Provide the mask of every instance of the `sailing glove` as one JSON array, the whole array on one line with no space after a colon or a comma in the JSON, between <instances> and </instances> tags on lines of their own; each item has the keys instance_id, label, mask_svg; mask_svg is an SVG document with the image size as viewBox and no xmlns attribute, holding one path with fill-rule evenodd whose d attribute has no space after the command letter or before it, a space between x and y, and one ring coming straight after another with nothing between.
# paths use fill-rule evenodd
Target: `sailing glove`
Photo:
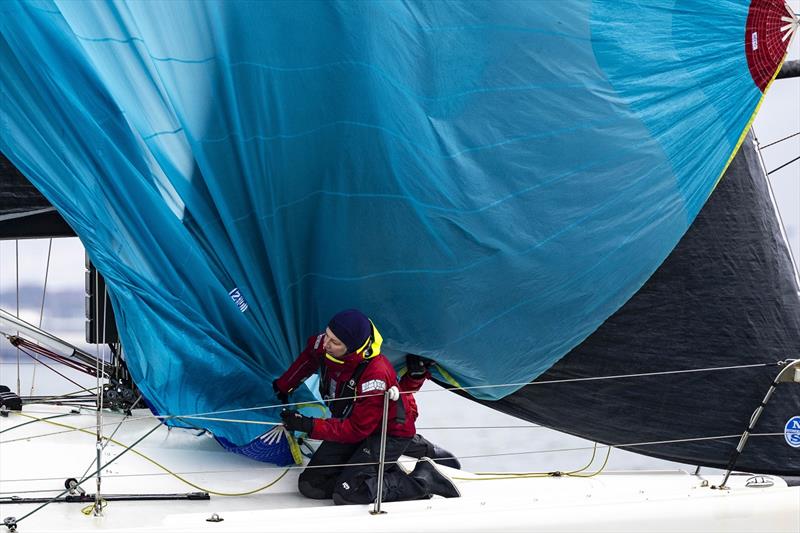
<instances>
[{"instance_id":1,"label":"sailing glove","mask_svg":"<svg viewBox=\"0 0 800 533\"><path fill-rule=\"evenodd\" d=\"M283 423L287 430L304 432L309 435L312 433L314 425L314 418L305 416L301 414L297 411L292 409L285 409L281 412L281 416Z\"/></svg>"},{"instance_id":2,"label":"sailing glove","mask_svg":"<svg viewBox=\"0 0 800 533\"><path fill-rule=\"evenodd\" d=\"M408 374L415 379L421 379L425 377L428 370L434 363L434 361L414 354L406 354L406 363Z\"/></svg>"},{"instance_id":3,"label":"sailing glove","mask_svg":"<svg viewBox=\"0 0 800 533\"><path fill-rule=\"evenodd\" d=\"M289 403L288 394L281 391L278 385L278 381L277 379L272 382L272 387L275 394L281 404L285 404Z\"/></svg>"}]
</instances>

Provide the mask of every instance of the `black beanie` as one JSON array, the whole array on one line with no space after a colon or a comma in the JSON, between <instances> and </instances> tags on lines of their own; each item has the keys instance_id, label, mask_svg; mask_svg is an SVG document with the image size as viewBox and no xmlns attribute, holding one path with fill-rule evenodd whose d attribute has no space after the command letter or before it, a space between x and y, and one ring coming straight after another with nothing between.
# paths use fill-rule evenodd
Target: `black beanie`
<instances>
[{"instance_id":1,"label":"black beanie","mask_svg":"<svg viewBox=\"0 0 800 533\"><path fill-rule=\"evenodd\" d=\"M372 334L372 325L368 318L361 312L355 309L349 309L337 313L329 322L328 327L337 338L344 343L347 348L347 353L351 353L361 348Z\"/></svg>"}]
</instances>

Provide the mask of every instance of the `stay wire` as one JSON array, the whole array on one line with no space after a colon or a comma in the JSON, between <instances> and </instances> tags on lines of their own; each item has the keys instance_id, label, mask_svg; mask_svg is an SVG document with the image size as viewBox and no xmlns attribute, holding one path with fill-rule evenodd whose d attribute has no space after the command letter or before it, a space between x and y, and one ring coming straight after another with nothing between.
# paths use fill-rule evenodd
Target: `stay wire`
<instances>
[{"instance_id":1,"label":"stay wire","mask_svg":"<svg viewBox=\"0 0 800 533\"><path fill-rule=\"evenodd\" d=\"M81 385L76 381L70 378L49 365L40 360L39 363L76 386L81 387L82 391L91 392L91 390L86 388ZM29 352L26 349L18 347L18 349L35 361L35 357ZM94 396L94 393L91 394Z\"/></svg>"},{"instance_id":2,"label":"stay wire","mask_svg":"<svg viewBox=\"0 0 800 533\"><path fill-rule=\"evenodd\" d=\"M527 386L599 380L616 379L685 373L754 368L775 366L780 363L759 363L757 364L728 366L724 367L709 367L697 369L691 369L632 374L603 376L557 380L541 381L522 384L522 386ZM230 413L295 406L309 405L308 402L289 402L291 403L215 411L193 415L149 415L142 417L131 417L126 422L150 418L167 419L196 419L223 422L244 423L273 426L280 424L273 422L233 419L214 418L202 416L208 414ZM479 388L516 386L521 384L502 384L500 385L489 385L470 387L454 387L417 391L415 394L459 390L465 390ZM28 439L50 436L62 433L68 433L69 431L53 432L21 439L13 439L5 441L0 441L0 445ZM414 394L409 391L404 391L400 394ZM374 395L363 395L362 398L366 397ZM343 400L349 398L340 398L336 400Z\"/></svg>"},{"instance_id":3,"label":"stay wire","mask_svg":"<svg viewBox=\"0 0 800 533\"><path fill-rule=\"evenodd\" d=\"M772 170L767 172L768 175L770 175L799 160L800 160L800 156L798 156Z\"/></svg>"},{"instance_id":4,"label":"stay wire","mask_svg":"<svg viewBox=\"0 0 800 533\"><path fill-rule=\"evenodd\" d=\"M776 366L780 363L758 363L752 364L677 370L587 377L528 382L522 382L487 385L468 386L464 387L456 386L425 390L413 391L400 391L400 394L415 394L436 393L445 391L472 390L507 387L519 387L536 386L553 384L622 379L691 373L745 369ZM283 404L273 404L241 408L212 411L190 414L170 415L171 418L185 418L189 419L221 414L293 407L308 405L307 401L291 402ZM375 396L383 396L382 392L375 394L366 394L359 396L351 396L332 399L327 402L351 400Z\"/></svg>"},{"instance_id":5,"label":"stay wire","mask_svg":"<svg viewBox=\"0 0 800 533\"><path fill-rule=\"evenodd\" d=\"M528 386L575 382L617 379L686 373L767 367L779 365L776 363L759 363L755 364L680 370L618 375L602 376L556 380L540 381L522 384L516 383L493 385L485 385L469 387L451 387L438 389L424 390L413 392L401 390L401 394L414 394L495 387ZM149 415L129 418L126 423L149 418L166 419L189 419L206 420L220 422L243 423L272 426L279 425L279 423L262 421L208 417L204 415L242 412L290 407L307 406L309 402L290 402L285 404L277 404L207 412L190 415ZM54 432L25 438L33 438L50 436L65 432ZM0 441L0 445L17 441L15 440ZM333 401L358 398L354 397L339 398ZM362 395L361 398L381 395L376 394L372 395ZM111 425L119 423L115 422Z\"/></svg>"},{"instance_id":6,"label":"stay wire","mask_svg":"<svg viewBox=\"0 0 800 533\"><path fill-rule=\"evenodd\" d=\"M15 265L16 287L16 318L20 319L20 299L19 276L19 240L15 239ZM17 345L16 355L17 365L16 372L17 384L16 391L18 396L21 396L20 362L20 349ZM19 335L20 331L17 331L17 335Z\"/></svg>"},{"instance_id":7,"label":"stay wire","mask_svg":"<svg viewBox=\"0 0 800 533\"><path fill-rule=\"evenodd\" d=\"M253 469L220 470L212 471L175 472L142 453L132 449L138 442L125 449L131 451L163 470L162 474L126 474L108 475L107 478L145 477L169 475L174 477L194 488L212 494L222 496L245 496L265 490L280 481L290 470L341 467L374 466L379 462L345 463L330 465L315 465L280 467L265 467L258 470L284 470L277 478L265 485L251 490L234 493L228 493L210 490L187 480L183 475L198 474L229 473L246 471L252 473ZM581 474L592 464L577 470L565 473L554 472L548 473L476 473L477 476L487 475L490 477L465 478L456 476L454 479L469 481L492 480L492 476L500 480L530 477L554 477L559 475L565 475L571 477L593 477L600 474L607 465L612 448L630 447L642 445L652 444L656 441L645 443L634 443L615 445L600 445L596 442L593 447L583 447L490 454L480 454L460 457L464 459L494 457L514 455L580 451L593 450L593 458L597 447L607 447L607 453L603 463L597 471L587 474ZM659 441L672 443L699 440L704 440L739 437L738 435L729 435ZM62 478L27 478L29 479L5 480L9 482L54 481ZM764 433L751 436L781 436L783 433ZM409 462L409 460L397 460L388 462L388 464L398 464ZM63 496L63 492L47 503L54 501ZM119 457L119 455L102 467L104 468ZM51 492L48 490L41 490L36 492ZM92 432L86 431L90 436Z\"/></svg>"},{"instance_id":8,"label":"stay wire","mask_svg":"<svg viewBox=\"0 0 800 533\"><path fill-rule=\"evenodd\" d=\"M800 132L797 132L777 140L764 145L760 145L759 147L760 149L764 149L772 146L789 139L794 137L800 135Z\"/></svg>"},{"instance_id":9,"label":"stay wire","mask_svg":"<svg viewBox=\"0 0 800 533\"><path fill-rule=\"evenodd\" d=\"M40 309L40 314L37 328L42 329L45 303L46 298L50 264L51 260L51 255L53 240L51 237L49 241L47 258L43 286L42 297ZM32 372L30 395L34 395L35 384L38 364L38 356L34 360L34 364Z\"/></svg>"},{"instance_id":10,"label":"stay wire","mask_svg":"<svg viewBox=\"0 0 800 533\"><path fill-rule=\"evenodd\" d=\"M130 415L127 412L124 417L119 421L109 437L105 438L105 443L101 447L101 452L105 450L109 442L112 442L114 437L125 421ZM81 477L85 476L92 467L96 464L97 460L95 457L85 470L81 476ZM132 410L138 403L141 400L142 396L140 394L138 398L130 408Z\"/></svg>"},{"instance_id":11,"label":"stay wire","mask_svg":"<svg viewBox=\"0 0 800 533\"><path fill-rule=\"evenodd\" d=\"M780 208L772 185L772 181L767 171L762 151L758 148L757 153L761 169L765 176L764 180L767 186L771 203L779 223L781 235L783 237L785 249L788 253L791 263L796 282L800 285L800 270L792 248ZM752 133L756 139L756 144L758 144L755 128Z\"/></svg>"},{"instance_id":12,"label":"stay wire","mask_svg":"<svg viewBox=\"0 0 800 533\"><path fill-rule=\"evenodd\" d=\"M123 452L97 470L92 476L81 478L83 479L78 485L93 476L99 471L106 467L120 456L128 451L132 451L136 455L144 459L173 477L192 487L207 493L219 496L247 496L267 489L279 482L293 467L289 467L275 479L268 483L250 490L239 492L225 492L212 490L192 482L178 474L154 459L141 452L132 448L161 426L161 423L148 432L145 436L126 448ZM63 427L70 427L69 425L50 421L45 421L47 423ZM109 438L108 441L121 446L126 447L123 443ZM90 435L93 435L91 431L72 427L75 429ZM63 491L57 498L65 494Z\"/></svg>"},{"instance_id":13,"label":"stay wire","mask_svg":"<svg viewBox=\"0 0 800 533\"><path fill-rule=\"evenodd\" d=\"M95 265L94 276L94 286L92 291L95 296L95 311L94 315L95 323L95 335L94 339L96 350L95 366L97 402L96 423L96 441L95 445L96 451L96 464L100 467L102 444L102 432L101 427L103 423L102 413L104 392L101 382L101 376L100 345L100 333L99 329L100 325L99 304L99 272ZM102 510L101 488L102 476L101 472L98 468L96 479L96 487L94 507L95 515L98 516Z\"/></svg>"},{"instance_id":14,"label":"stay wire","mask_svg":"<svg viewBox=\"0 0 800 533\"><path fill-rule=\"evenodd\" d=\"M463 459L468 459L540 454L573 452L593 450L595 448L631 448L657 445L729 439L742 437L740 433L732 434L695 437L687 437L675 439L667 439L652 441L642 441L626 443L608 444L600 444L596 443L592 446L585 446L537 450L529 450L483 454L463 455L458 458ZM344 463L328 465L304 466L290 466L289 469L320 468L375 465L379 462L364 462L362 463ZM93 435L88 429L71 426L59 422L47 421L46 423L79 431ZM750 437L768 437L783 436L782 431L772 433L753 433ZM4 480L8 482L19 481L51 480L53 478L32 478L21 480ZM284 467L265 467L261 470L276 470ZM37 417L21 414L29 418L41 420ZM137 474L136 476L146 476L151 474ZM118 442L114 443L121 446L125 445ZM405 462L401 460L394 463L400 463ZM134 453L141 454L134 449Z\"/></svg>"},{"instance_id":15,"label":"stay wire","mask_svg":"<svg viewBox=\"0 0 800 533\"><path fill-rule=\"evenodd\" d=\"M0 430L0 434L31 424L42 421L45 421L57 418L68 416L74 413L63 413L39 419L30 420L14 426Z\"/></svg>"},{"instance_id":16,"label":"stay wire","mask_svg":"<svg viewBox=\"0 0 800 533\"><path fill-rule=\"evenodd\" d=\"M103 468L107 468L109 466L132 449L160 427L161 427L161 423L152 428L146 433L137 439L135 442L128 446L121 452L102 466L99 466L97 470L89 476L78 481L77 484L70 488L63 490L60 494L32 510L21 517L15 520L15 524L19 523L50 504L56 501L63 496L98 474ZM48 420L46 423L59 424Z\"/></svg>"}]
</instances>

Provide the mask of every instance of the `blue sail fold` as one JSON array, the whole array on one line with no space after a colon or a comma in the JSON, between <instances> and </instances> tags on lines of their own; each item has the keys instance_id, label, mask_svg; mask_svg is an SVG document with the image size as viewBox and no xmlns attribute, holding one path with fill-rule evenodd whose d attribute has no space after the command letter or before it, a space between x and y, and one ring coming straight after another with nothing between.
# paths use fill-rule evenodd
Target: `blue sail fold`
<instances>
[{"instance_id":1,"label":"blue sail fold","mask_svg":"<svg viewBox=\"0 0 800 533\"><path fill-rule=\"evenodd\" d=\"M475 391L476 397L500 398L540 375L597 328L643 284L675 246L712 191L763 96L748 72L744 38L750 3L730 0L645 3L614 0L539 2L227 2L171 1L89 3L42 0L0 2L1 109L0 149L57 208L79 236L109 285L130 371L149 402L161 413L179 416L276 404L270 382L288 366L308 335L320 330L335 311L353 306L365 310L380 328L390 353L412 352L435 359L450 379L464 386L509 384ZM246 445L262 432L259 425L197 421L233 445ZM275 420L275 411L237 411L244 420Z\"/></svg>"}]
</instances>

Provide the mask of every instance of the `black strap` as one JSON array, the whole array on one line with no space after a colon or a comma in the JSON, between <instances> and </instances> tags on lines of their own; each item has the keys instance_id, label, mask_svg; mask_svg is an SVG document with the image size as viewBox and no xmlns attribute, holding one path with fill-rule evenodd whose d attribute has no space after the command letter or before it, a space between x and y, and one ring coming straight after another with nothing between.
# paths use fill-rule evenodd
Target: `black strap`
<instances>
[{"instance_id":1,"label":"black strap","mask_svg":"<svg viewBox=\"0 0 800 533\"><path fill-rule=\"evenodd\" d=\"M354 371L349 380L345 383L340 392L339 396L346 399L334 402L331 407L331 411L334 416L338 418L346 418L351 414L354 406L358 382L369 364L372 362L373 358L362 360ZM336 414L334 407L337 407L341 414Z\"/></svg>"},{"instance_id":2,"label":"black strap","mask_svg":"<svg viewBox=\"0 0 800 533\"><path fill-rule=\"evenodd\" d=\"M361 377L369 364L375 357L371 357L360 362L349 379L344 385L337 396L344 399L332 399L327 395L326 390L328 386L327 369L324 360L321 366L320 377L320 393L328 405L330 409L332 416L336 418L347 418L352 412L357 394L357 385ZM395 420L398 424L404 424L406 420L406 412L404 403L402 398L397 402L397 408Z\"/></svg>"},{"instance_id":3,"label":"black strap","mask_svg":"<svg viewBox=\"0 0 800 533\"><path fill-rule=\"evenodd\" d=\"M362 360L353 372L350 378L336 395L339 399L331 398L328 392L329 382L328 384L327 367L323 360L320 373L320 393L328 405L330 409L332 416L336 418L346 418L352 411L355 400L356 392L356 388L360 378L363 373L374 358Z\"/></svg>"}]
</instances>

